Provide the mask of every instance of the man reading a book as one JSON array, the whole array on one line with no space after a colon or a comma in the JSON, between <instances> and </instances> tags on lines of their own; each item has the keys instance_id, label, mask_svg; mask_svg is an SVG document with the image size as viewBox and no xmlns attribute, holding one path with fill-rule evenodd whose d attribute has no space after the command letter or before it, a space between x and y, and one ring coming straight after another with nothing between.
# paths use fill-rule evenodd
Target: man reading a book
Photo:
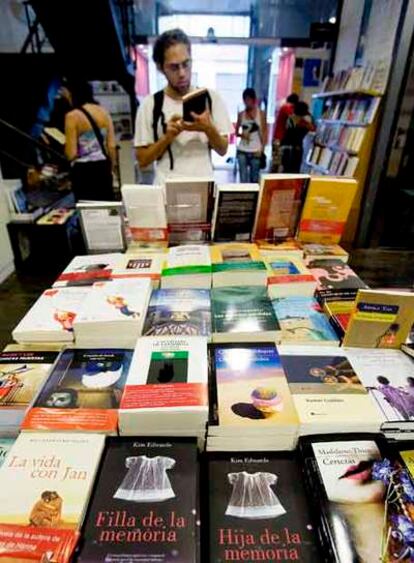
<instances>
[{"instance_id":1,"label":"man reading a book","mask_svg":"<svg viewBox=\"0 0 414 563\"><path fill-rule=\"evenodd\" d=\"M210 153L211 148L221 155L226 153L228 145L228 137L233 129L225 104L217 93L210 89L198 92L191 85L192 66L190 41L186 34L177 28L163 33L154 44L153 57L159 71L163 73L168 82L164 90L148 96L143 101L137 113L135 136L135 143L137 158L141 168L145 168L153 162L157 161L155 183L159 184L172 177L183 176L211 176L213 172ZM189 113L190 118L183 119L183 98ZM206 109L197 112L191 111L191 107L200 107L200 100Z\"/></svg>"}]
</instances>

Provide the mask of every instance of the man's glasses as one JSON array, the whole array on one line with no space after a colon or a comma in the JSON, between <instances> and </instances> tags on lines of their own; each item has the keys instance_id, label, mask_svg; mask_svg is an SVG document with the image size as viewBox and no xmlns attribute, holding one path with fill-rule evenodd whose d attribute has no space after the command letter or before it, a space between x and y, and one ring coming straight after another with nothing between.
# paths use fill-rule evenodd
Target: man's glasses
<instances>
[{"instance_id":1,"label":"man's glasses","mask_svg":"<svg viewBox=\"0 0 414 563\"><path fill-rule=\"evenodd\" d=\"M187 70L191 67L192 61L191 59L187 59L181 63L173 63L167 64L165 65L165 69L173 73L176 73L180 71L180 69Z\"/></svg>"}]
</instances>

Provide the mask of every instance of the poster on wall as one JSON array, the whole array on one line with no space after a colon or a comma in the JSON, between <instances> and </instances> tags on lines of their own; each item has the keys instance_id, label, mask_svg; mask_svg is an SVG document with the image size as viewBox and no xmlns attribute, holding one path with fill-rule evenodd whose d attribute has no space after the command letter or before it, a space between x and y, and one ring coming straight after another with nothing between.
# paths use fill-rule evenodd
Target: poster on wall
<instances>
[{"instance_id":1,"label":"poster on wall","mask_svg":"<svg viewBox=\"0 0 414 563\"><path fill-rule=\"evenodd\" d=\"M321 59L305 59L303 66L303 87L317 87L320 85L321 67L322 62Z\"/></svg>"}]
</instances>

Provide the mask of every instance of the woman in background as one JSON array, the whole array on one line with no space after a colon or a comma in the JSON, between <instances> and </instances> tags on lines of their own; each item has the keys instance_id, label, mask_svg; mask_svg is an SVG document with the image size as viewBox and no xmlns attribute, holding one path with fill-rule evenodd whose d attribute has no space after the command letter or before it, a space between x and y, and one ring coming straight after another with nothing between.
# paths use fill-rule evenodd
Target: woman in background
<instances>
[{"instance_id":1,"label":"woman in background","mask_svg":"<svg viewBox=\"0 0 414 563\"><path fill-rule=\"evenodd\" d=\"M116 157L116 147L113 124L109 113L94 100L91 86L87 82L69 85L70 99L73 109L65 117L65 135L66 139L65 150L66 157L72 164L72 187L76 200L110 201L114 199L112 172Z\"/></svg>"},{"instance_id":2,"label":"woman in background","mask_svg":"<svg viewBox=\"0 0 414 563\"><path fill-rule=\"evenodd\" d=\"M236 133L241 139L237 149L237 157L241 183L257 183L259 179L259 175L262 155L266 143L267 133L266 121L264 112L258 106L258 102L255 90L252 88L246 88L243 93L243 101L245 105L245 109L239 113L236 126Z\"/></svg>"},{"instance_id":3,"label":"woman in background","mask_svg":"<svg viewBox=\"0 0 414 563\"><path fill-rule=\"evenodd\" d=\"M296 173L300 172L303 155L303 141L308 132L315 130L315 125L309 110L308 104L302 101L295 104L293 113L287 119L285 134L281 142L283 173Z\"/></svg>"}]
</instances>

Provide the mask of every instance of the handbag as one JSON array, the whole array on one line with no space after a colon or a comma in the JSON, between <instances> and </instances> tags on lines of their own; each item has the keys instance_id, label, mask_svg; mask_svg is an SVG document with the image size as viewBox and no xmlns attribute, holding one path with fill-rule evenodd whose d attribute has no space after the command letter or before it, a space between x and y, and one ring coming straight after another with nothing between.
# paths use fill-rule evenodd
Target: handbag
<instances>
[{"instance_id":1,"label":"handbag","mask_svg":"<svg viewBox=\"0 0 414 563\"><path fill-rule=\"evenodd\" d=\"M267 165L267 158L265 152L263 151L260 156L260 169L265 169Z\"/></svg>"}]
</instances>

